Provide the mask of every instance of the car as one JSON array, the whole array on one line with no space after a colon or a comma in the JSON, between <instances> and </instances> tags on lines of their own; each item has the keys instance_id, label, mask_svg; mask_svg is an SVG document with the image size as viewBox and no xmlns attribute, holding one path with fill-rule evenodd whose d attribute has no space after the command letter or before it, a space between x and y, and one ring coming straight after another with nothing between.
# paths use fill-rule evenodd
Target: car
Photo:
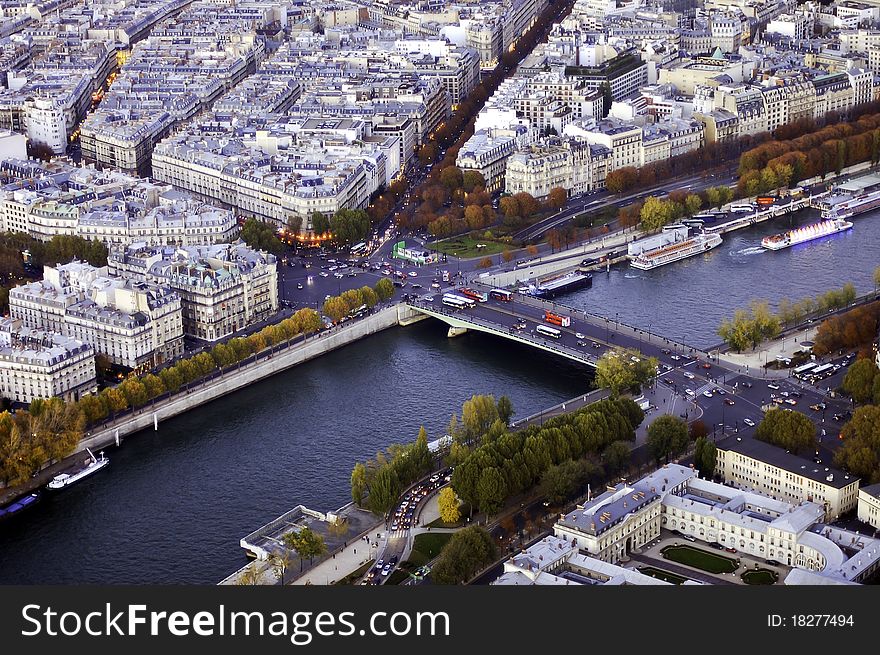
<instances>
[{"instance_id":1,"label":"car","mask_svg":"<svg viewBox=\"0 0 880 655\"><path fill-rule=\"evenodd\" d=\"M708 545L713 548L720 550L722 550L724 547L721 543L717 542L710 542Z\"/></svg>"},{"instance_id":2,"label":"car","mask_svg":"<svg viewBox=\"0 0 880 655\"><path fill-rule=\"evenodd\" d=\"M704 369L711 369L711 364L707 363L704 363L700 366Z\"/></svg>"},{"instance_id":3,"label":"car","mask_svg":"<svg viewBox=\"0 0 880 655\"><path fill-rule=\"evenodd\" d=\"M339 278L343 278L344 276L344 274L339 272L335 272L334 275L334 277Z\"/></svg>"},{"instance_id":4,"label":"car","mask_svg":"<svg viewBox=\"0 0 880 655\"><path fill-rule=\"evenodd\" d=\"M331 265L333 266L329 266L328 270L332 272L337 270L340 267L336 265Z\"/></svg>"},{"instance_id":5,"label":"car","mask_svg":"<svg viewBox=\"0 0 880 655\"><path fill-rule=\"evenodd\" d=\"M781 389L780 388L779 386L773 383L768 383L767 387L770 389L777 390Z\"/></svg>"},{"instance_id":6,"label":"car","mask_svg":"<svg viewBox=\"0 0 880 655\"><path fill-rule=\"evenodd\" d=\"M587 345L587 343L586 342L582 340L578 340L575 344L581 347L586 347Z\"/></svg>"},{"instance_id":7,"label":"car","mask_svg":"<svg viewBox=\"0 0 880 655\"><path fill-rule=\"evenodd\" d=\"M397 555L393 556L389 559L389 562L392 566L397 564L398 560L399 559Z\"/></svg>"},{"instance_id":8,"label":"car","mask_svg":"<svg viewBox=\"0 0 880 655\"><path fill-rule=\"evenodd\" d=\"M377 560L376 565L376 569L381 570L381 569L385 563L384 559L381 558Z\"/></svg>"},{"instance_id":9,"label":"car","mask_svg":"<svg viewBox=\"0 0 880 655\"><path fill-rule=\"evenodd\" d=\"M725 547L725 549L724 550L731 553L736 553L738 552L736 548L732 547Z\"/></svg>"},{"instance_id":10,"label":"car","mask_svg":"<svg viewBox=\"0 0 880 655\"><path fill-rule=\"evenodd\" d=\"M382 574L383 576L387 576L390 574L392 567L390 564L386 564L383 568L382 570Z\"/></svg>"},{"instance_id":11,"label":"car","mask_svg":"<svg viewBox=\"0 0 880 655\"><path fill-rule=\"evenodd\" d=\"M674 385L675 383L675 382L672 378L668 378L668 377L663 380L666 384Z\"/></svg>"},{"instance_id":12,"label":"car","mask_svg":"<svg viewBox=\"0 0 880 655\"><path fill-rule=\"evenodd\" d=\"M679 530L675 529L674 529L670 531L672 534L677 536L681 536L682 534Z\"/></svg>"},{"instance_id":13,"label":"car","mask_svg":"<svg viewBox=\"0 0 880 655\"><path fill-rule=\"evenodd\" d=\"M304 287L302 283L298 283L297 285L297 289L302 290Z\"/></svg>"},{"instance_id":14,"label":"car","mask_svg":"<svg viewBox=\"0 0 880 655\"><path fill-rule=\"evenodd\" d=\"M669 355L671 354L671 350L664 348L665 349L661 349L661 353L665 355Z\"/></svg>"},{"instance_id":15,"label":"car","mask_svg":"<svg viewBox=\"0 0 880 655\"><path fill-rule=\"evenodd\" d=\"M326 271L322 271L318 274L322 277L329 277L329 273L326 272Z\"/></svg>"},{"instance_id":16,"label":"car","mask_svg":"<svg viewBox=\"0 0 880 655\"><path fill-rule=\"evenodd\" d=\"M815 411L820 411L825 409L827 405L823 402L821 403L817 403L810 406L810 410L811 409Z\"/></svg>"},{"instance_id":17,"label":"car","mask_svg":"<svg viewBox=\"0 0 880 655\"><path fill-rule=\"evenodd\" d=\"M695 396L695 392L693 390L689 389L685 389L685 393L689 396Z\"/></svg>"},{"instance_id":18,"label":"car","mask_svg":"<svg viewBox=\"0 0 880 655\"><path fill-rule=\"evenodd\" d=\"M682 374L688 379L693 379L695 378L694 374L691 373L686 371Z\"/></svg>"},{"instance_id":19,"label":"car","mask_svg":"<svg viewBox=\"0 0 880 655\"><path fill-rule=\"evenodd\" d=\"M701 394L707 398L712 398L713 396L713 395L708 389Z\"/></svg>"},{"instance_id":20,"label":"car","mask_svg":"<svg viewBox=\"0 0 880 655\"><path fill-rule=\"evenodd\" d=\"M684 539L692 542L696 542L696 538L690 535L683 535L683 537Z\"/></svg>"},{"instance_id":21,"label":"car","mask_svg":"<svg viewBox=\"0 0 880 655\"><path fill-rule=\"evenodd\" d=\"M682 358L678 355L672 355L671 358L674 361L678 361Z\"/></svg>"},{"instance_id":22,"label":"car","mask_svg":"<svg viewBox=\"0 0 880 655\"><path fill-rule=\"evenodd\" d=\"M413 290L414 289L420 289L424 287L420 284L416 283L412 285Z\"/></svg>"},{"instance_id":23,"label":"car","mask_svg":"<svg viewBox=\"0 0 880 655\"><path fill-rule=\"evenodd\" d=\"M428 302L433 302L435 299L436 298L432 295L428 295L423 298Z\"/></svg>"},{"instance_id":24,"label":"car","mask_svg":"<svg viewBox=\"0 0 880 655\"><path fill-rule=\"evenodd\" d=\"M751 427L755 427L755 423L752 419L748 418L744 418L743 421L745 424Z\"/></svg>"},{"instance_id":25,"label":"car","mask_svg":"<svg viewBox=\"0 0 880 655\"><path fill-rule=\"evenodd\" d=\"M791 405L796 405L797 403L798 402L794 399L792 398L788 398L784 400L785 403Z\"/></svg>"},{"instance_id":26,"label":"car","mask_svg":"<svg viewBox=\"0 0 880 655\"><path fill-rule=\"evenodd\" d=\"M767 561L766 559L766 564L773 566L781 566L780 562L774 559L768 559Z\"/></svg>"},{"instance_id":27,"label":"car","mask_svg":"<svg viewBox=\"0 0 880 655\"><path fill-rule=\"evenodd\" d=\"M727 405L735 405L735 401L734 400L729 398L725 398L723 402Z\"/></svg>"},{"instance_id":28,"label":"car","mask_svg":"<svg viewBox=\"0 0 880 655\"><path fill-rule=\"evenodd\" d=\"M601 346L598 342L594 341L592 342L591 343L591 347L595 349L601 348Z\"/></svg>"},{"instance_id":29,"label":"car","mask_svg":"<svg viewBox=\"0 0 880 655\"><path fill-rule=\"evenodd\" d=\"M822 464L823 462L821 458L817 456L813 458L812 457L812 461L817 464Z\"/></svg>"},{"instance_id":30,"label":"car","mask_svg":"<svg viewBox=\"0 0 880 655\"><path fill-rule=\"evenodd\" d=\"M753 386L753 384L749 382L745 381L744 381L741 383L743 387L748 388L752 388Z\"/></svg>"},{"instance_id":31,"label":"car","mask_svg":"<svg viewBox=\"0 0 880 655\"><path fill-rule=\"evenodd\" d=\"M576 332L575 334L576 338L582 340L586 338L584 334L580 332Z\"/></svg>"},{"instance_id":32,"label":"car","mask_svg":"<svg viewBox=\"0 0 880 655\"><path fill-rule=\"evenodd\" d=\"M431 284L431 288L440 290L441 286L439 283L435 282L434 282Z\"/></svg>"}]
</instances>

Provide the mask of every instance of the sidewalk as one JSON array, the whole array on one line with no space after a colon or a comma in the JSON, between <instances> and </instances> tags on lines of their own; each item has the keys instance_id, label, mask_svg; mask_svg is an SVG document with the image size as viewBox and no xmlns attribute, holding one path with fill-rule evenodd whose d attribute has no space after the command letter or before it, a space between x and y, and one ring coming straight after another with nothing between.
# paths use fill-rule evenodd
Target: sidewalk
<instances>
[{"instance_id":1,"label":"sidewalk","mask_svg":"<svg viewBox=\"0 0 880 655\"><path fill-rule=\"evenodd\" d=\"M376 556L376 549L371 547L365 540L361 539L348 544L347 546L330 557L312 568L290 584L297 585L328 585L333 584L338 580L356 571ZM298 561L287 577L291 578L298 573Z\"/></svg>"},{"instance_id":2,"label":"sidewalk","mask_svg":"<svg viewBox=\"0 0 880 655\"><path fill-rule=\"evenodd\" d=\"M718 355L718 359L741 373L745 373L753 377L764 378L784 378L790 376L790 369L777 370L764 368L765 364L775 361L779 357L792 357L802 349L801 343L805 341L811 341L815 339L818 327L811 327L769 342L760 349L750 352L737 353L733 352L726 352Z\"/></svg>"}]
</instances>

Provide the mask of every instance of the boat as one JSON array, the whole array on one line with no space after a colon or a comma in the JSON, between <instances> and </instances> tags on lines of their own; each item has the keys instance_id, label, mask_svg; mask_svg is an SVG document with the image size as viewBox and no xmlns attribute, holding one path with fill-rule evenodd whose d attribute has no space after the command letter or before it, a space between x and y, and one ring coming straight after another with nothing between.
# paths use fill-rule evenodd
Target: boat
<instances>
[{"instance_id":1,"label":"boat","mask_svg":"<svg viewBox=\"0 0 880 655\"><path fill-rule=\"evenodd\" d=\"M80 464L73 467L69 470L54 476L47 486L47 489L54 491L64 489L86 477L87 477L109 465L109 459L105 457L103 452L100 453L100 459L95 457L93 453L87 447L89 457L84 460Z\"/></svg>"},{"instance_id":2,"label":"boat","mask_svg":"<svg viewBox=\"0 0 880 655\"><path fill-rule=\"evenodd\" d=\"M880 188L872 191L855 196L841 202L835 202L822 212L822 218L828 220L841 219L845 220L859 214L867 212L880 207Z\"/></svg>"},{"instance_id":3,"label":"boat","mask_svg":"<svg viewBox=\"0 0 880 655\"><path fill-rule=\"evenodd\" d=\"M25 511L35 506L40 499L40 492L38 491L19 498L12 502L0 507L0 520L10 519L21 514Z\"/></svg>"},{"instance_id":4,"label":"boat","mask_svg":"<svg viewBox=\"0 0 880 655\"><path fill-rule=\"evenodd\" d=\"M593 274L580 267L573 271L538 282L531 290L531 295L541 298L554 298L559 295L565 293L586 287L592 287Z\"/></svg>"},{"instance_id":5,"label":"boat","mask_svg":"<svg viewBox=\"0 0 880 655\"><path fill-rule=\"evenodd\" d=\"M771 250L779 250L853 228L853 223L840 218L832 220L824 220L820 222L771 236L764 237L761 243L762 247Z\"/></svg>"},{"instance_id":6,"label":"boat","mask_svg":"<svg viewBox=\"0 0 880 655\"><path fill-rule=\"evenodd\" d=\"M718 234L701 232L691 237L680 240L676 240L666 245L639 253L631 257L630 266L642 270L648 270L706 252L720 245L723 241Z\"/></svg>"}]
</instances>

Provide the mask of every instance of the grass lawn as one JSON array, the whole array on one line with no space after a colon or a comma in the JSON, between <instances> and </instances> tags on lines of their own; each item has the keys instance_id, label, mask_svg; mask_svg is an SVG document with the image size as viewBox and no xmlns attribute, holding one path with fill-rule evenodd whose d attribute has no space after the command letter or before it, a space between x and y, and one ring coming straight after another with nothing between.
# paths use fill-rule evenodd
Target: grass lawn
<instances>
[{"instance_id":1,"label":"grass lawn","mask_svg":"<svg viewBox=\"0 0 880 655\"><path fill-rule=\"evenodd\" d=\"M691 546L681 545L677 546L666 546L661 552L664 558L715 574L734 572L738 567L736 560L699 549Z\"/></svg>"},{"instance_id":2,"label":"grass lawn","mask_svg":"<svg viewBox=\"0 0 880 655\"><path fill-rule=\"evenodd\" d=\"M429 527L436 528L452 528L463 527L465 524L465 514L466 513L462 512L462 518L458 522L454 523L446 523L440 518L438 518L426 525Z\"/></svg>"},{"instance_id":3,"label":"grass lawn","mask_svg":"<svg viewBox=\"0 0 880 655\"><path fill-rule=\"evenodd\" d=\"M752 585L770 585L775 584L778 579L778 574L773 571L766 569L754 569L747 571L741 575L742 580L747 584Z\"/></svg>"},{"instance_id":4,"label":"grass lawn","mask_svg":"<svg viewBox=\"0 0 880 655\"><path fill-rule=\"evenodd\" d=\"M674 584L679 585L684 583L687 579L687 578L665 571L652 567L642 567L638 569L641 573Z\"/></svg>"},{"instance_id":5,"label":"grass lawn","mask_svg":"<svg viewBox=\"0 0 880 655\"><path fill-rule=\"evenodd\" d=\"M334 583L334 585L349 585L353 584L363 576L374 564L375 560L372 560L347 576Z\"/></svg>"},{"instance_id":6,"label":"grass lawn","mask_svg":"<svg viewBox=\"0 0 880 655\"><path fill-rule=\"evenodd\" d=\"M448 541L452 537L452 533L423 533L415 536L413 548L408 561L418 568L437 556L442 548Z\"/></svg>"},{"instance_id":7,"label":"grass lawn","mask_svg":"<svg viewBox=\"0 0 880 655\"><path fill-rule=\"evenodd\" d=\"M487 239L473 239L466 235L433 242L428 244L428 247L436 251L462 258L470 258L491 256L499 254L508 249L514 249L511 245ZM484 248L476 248L477 244L485 244Z\"/></svg>"},{"instance_id":8,"label":"grass lawn","mask_svg":"<svg viewBox=\"0 0 880 655\"><path fill-rule=\"evenodd\" d=\"M390 575L388 579L385 583L387 585L398 585L405 581L409 576L407 572L397 567Z\"/></svg>"}]
</instances>

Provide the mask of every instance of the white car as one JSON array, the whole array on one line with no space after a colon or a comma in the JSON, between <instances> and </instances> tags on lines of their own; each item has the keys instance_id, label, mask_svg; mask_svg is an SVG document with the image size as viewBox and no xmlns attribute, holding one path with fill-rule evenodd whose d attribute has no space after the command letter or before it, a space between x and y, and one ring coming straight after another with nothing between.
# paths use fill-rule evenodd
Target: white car
<instances>
[{"instance_id":1,"label":"white car","mask_svg":"<svg viewBox=\"0 0 880 655\"><path fill-rule=\"evenodd\" d=\"M322 277L329 277L329 273L325 271L322 271L318 274Z\"/></svg>"},{"instance_id":2,"label":"white car","mask_svg":"<svg viewBox=\"0 0 880 655\"><path fill-rule=\"evenodd\" d=\"M334 277L339 278L343 278L344 276L344 274L339 272L335 272L334 275Z\"/></svg>"},{"instance_id":3,"label":"white car","mask_svg":"<svg viewBox=\"0 0 880 655\"><path fill-rule=\"evenodd\" d=\"M713 395L710 391L706 390L701 394L707 398L712 398L713 396Z\"/></svg>"},{"instance_id":4,"label":"white car","mask_svg":"<svg viewBox=\"0 0 880 655\"><path fill-rule=\"evenodd\" d=\"M771 383L770 383L766 386L770 389L777 390L780 388L778 385Z\"/></svg>"},{"instance_id":5,"label":"white car","mask_svg":"<svg viewBox=\"0 0 880 655\"><path fill-rule=\"evenodd\" d=\"M584 334L579 332L576 332L575 335L577 339L581 339L582 340L586 338Z\"/></svg>"},{"instance_id":6,"label":"white car","mask_svg":"<svg viewBox=\"0 0 880 655\"><path fill-rule=\"evenodd\" d=\"M751 427L755 427L755 423L752 419L748 418L744 418L743 421L745 424Z\"/></svg>"},{"instance_id":7,"label":"white car","mask_svg":"<svg viewBox=\"0 0 880 655\"><path fill-rule=\"evenodd\" d=\"M683 375L688 379L693 379L695 378L694 374L693 374L689 372L684 372Z\"/></svg>"},{"instance_id":8,"label":"white car","mask_svg":"<svg viewBox=\"0 0 880 655\"><path fill-rule=\"evenodd\" d=\"M689 389L685 389L685 393L689 396L695 396L695 392L693 390Z\"/></svg>"},{"instance_id":9,"label":"white car","mask_svg":"<svg viewBox=\"0 0 880 655\"><path fill-rule=\"evenodd\" d=\"M418 273L415 271L410 271L408 274L409 276L414 278L418 276Z\"/></svg>"}]
</instances>

